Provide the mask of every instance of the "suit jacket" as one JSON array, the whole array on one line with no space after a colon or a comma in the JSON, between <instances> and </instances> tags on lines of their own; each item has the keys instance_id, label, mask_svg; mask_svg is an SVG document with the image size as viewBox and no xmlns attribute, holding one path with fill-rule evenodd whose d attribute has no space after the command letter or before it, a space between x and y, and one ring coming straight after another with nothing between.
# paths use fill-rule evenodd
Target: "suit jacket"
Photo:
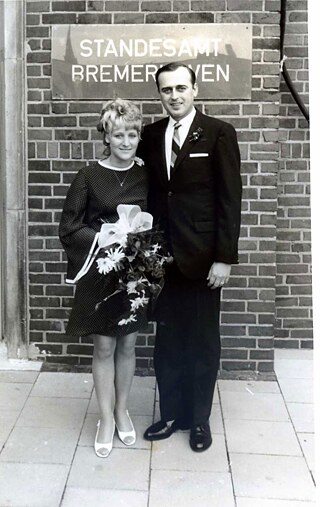
<instances>
[{"instance_id":1,"label":"suit jacket","mask_svg":"<svg viewBox=\"0 0 320 507\"><path fill-rule=\"evenodd\" d=\"M188 278L195 279L206 277L213 261L231 264L238 262L238 240L240 228L241 198L242 187L240 173L240 156L235 129L229 123L204 115L197 110L187 137L178 155L170 180L168 182L165 154L165 133L168 122L168 117L145 127L137 154L144 159L150 178L150 188L148 202L148 207L155 220L166 232L173 256L181 272Z\"/></svg>"}]
</instances>

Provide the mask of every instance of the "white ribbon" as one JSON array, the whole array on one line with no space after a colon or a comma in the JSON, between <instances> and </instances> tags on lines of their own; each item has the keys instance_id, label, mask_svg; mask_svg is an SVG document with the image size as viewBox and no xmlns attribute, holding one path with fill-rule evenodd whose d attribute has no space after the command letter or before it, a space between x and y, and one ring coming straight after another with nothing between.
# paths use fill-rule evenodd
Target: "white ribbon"
<instances>
[{"instance_id":1,"label":"white ribbon","mask_svg":"<svg viewBox=\"0 0 320 507\"><path fill-rule=\"evenodd\" d=\"M140 207L136 205L125 205L121 204L117 206L117 211L119 218L117 222L113 223L104 223L101 228L98 240L99 247L104 248L114 243L117 243L123 247L126 243L128 233L134 233L148 230L152 228L153 219L152 215L146 212L142 212Z\"/></svg>"},{"instance_id":2,"label":"white ribbon","mask_svg":"<svg viewBox=\"0 0 320 507\"><path fill-rule=\"evenodd\" d=\"M105 248L110 245L116 243L122 246L126 246L127 236L130 233L135 233L149 230L152 228L153 220L152 215L146 212L142 212L140 207L137 205L129 205L119 204L117 207L117 211L119 218L116 223L105 223L101 226L101 230L95 236L88 255L82 267L79 271L74 279L66 279L66 283L75 283L87 273L101 248Z\"/></svg>"}]
</instances>

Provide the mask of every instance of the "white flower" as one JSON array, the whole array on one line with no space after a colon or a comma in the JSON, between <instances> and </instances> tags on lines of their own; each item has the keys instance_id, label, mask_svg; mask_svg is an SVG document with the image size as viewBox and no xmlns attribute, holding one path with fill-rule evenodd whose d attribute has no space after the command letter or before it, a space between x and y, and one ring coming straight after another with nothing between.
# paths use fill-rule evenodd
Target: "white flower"
<instances>
[{"instance_id":1,"label":"white flower","mask_svg":"<svg viewBox=\"0 0 320 507\"><path fill-rule=\"evenodd\" d=\"M158 244L156 244L152 246L152 253L156 253L160 248L160 245Z\"/></svg>"},{"instance_id":2,"label":"white flower","mask_svg":"<svg viewBox=\"0 0 320 507\"><path fill-rule=\"evenodd\" d=\"M116 264L122 259L125 258L125 255L123 251L121 245L120 247L116 247L115 249L106 250L106 253L109 259Z\"/></svg>"},{"instance_id":3,"label":"white flower","mask_svg":"<svg viewBox=\"0 0 320 507\"><path fill-rule=\"evenodd\" d=\"M137 280L127 282L127 293L129 294L133 294L138 292L136 289L137 286L142 283L147 282L147 280L148 279L141 277Z\"/></svg>"},{"instance_id":4,"label":"white flower","mask_svg":"<svg viewBox=\"0 0 320 507\"><path fill-rule=\"evenodd\" d=\"M140 166L143 166L144 165L144 161L140 158L138 157L134 157L134 161Z\"/></svg>"},{"instance_id":5,"label":"white flower","mask_svg":"<svg viewBox=\"0 0 320 507\"><path fill-rule=\"evenodd\" d=\"M135 314L131 314L129 318L125 319L121 319L118 323L119 327L120 326L126 325L131 322L136 322L136 316Z\"/></svg>"},{"instance_id":6,"label":"white flower","mask_svg":"<svg viewBox=\"0 0 320 507\"><path fill-rule=\"evenodd\" d=\"M138 297L132 300L130 300L131 306L131 311L135 311L137 309L142 306L144 306L148 303L149 299L148 297L142 296L140 297Z\"/></svg>"},{"instance_id":7,"label":"white flower","mask_svg":"<svg viewBox=\"0 0 320 507\"><path fill-rule=\"evenodd\" d=\"M96 261L98 265L98 270L100 274L106 274L112 271L116 267L114 262L112 262L109 258L105 257L107 258L100 258Z\"/></svg>"}]
</instances>

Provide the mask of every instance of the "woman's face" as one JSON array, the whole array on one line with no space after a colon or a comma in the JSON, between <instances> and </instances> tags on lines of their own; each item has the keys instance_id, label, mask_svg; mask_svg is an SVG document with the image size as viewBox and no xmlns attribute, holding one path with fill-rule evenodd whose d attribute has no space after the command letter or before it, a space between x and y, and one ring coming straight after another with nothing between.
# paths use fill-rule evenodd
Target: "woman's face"
<instances>
[{"instance_id":1,"label":"woman's face","mask_svg":"<svg viewBox=\"0 0 320 507\"><path fill-rule=\"evenodd\" d=\"M137 130L133 128L127 128L124 126L117 126L112 130L111 134L106 134L106 139L109 144L110 148L110 162L114 163L121 166L125 166L134 158L139 141L139 134Z\"/></svg>"}]
</instances>

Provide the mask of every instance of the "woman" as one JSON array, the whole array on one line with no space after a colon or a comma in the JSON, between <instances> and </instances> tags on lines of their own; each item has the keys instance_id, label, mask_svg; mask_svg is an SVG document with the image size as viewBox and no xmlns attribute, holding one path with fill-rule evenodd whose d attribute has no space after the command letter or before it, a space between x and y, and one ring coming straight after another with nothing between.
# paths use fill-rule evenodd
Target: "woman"
<instances>
[{"instance_id":1,"label":"woman","mask_svg":"<svg viewBox=\"0 0 320 507\"><path fill-rule=\"evenodd\" d=\"M95 162L79 171L69 189L64 206L59 231L60 238L68 258L67 282L77 283L74 303L66 331L68 335L91 336L94 343L94 350L92 367L94 384L101 415L97 429L94 447L97 455L103 458L107 457L111 452L114 433L116 427L120 439L127 445L133 445L137 437L127 409L128 397L135 369L135 347L137 332L147 325L146 306L140 308L135 320L119 321L123 294L116 290L117 277L99 269L99 253L96 258L92 258L92 247L99 234L102 224L118 222L117 208L119 204L138 205L142 210L146 208L147 188L147 174L142 161L135 156L141 133L142 119L140 112L133 103L119 99L106 103L102 110L97 128L102 133L107 155L104 159Z\"/></svg>"}]
</instances>

